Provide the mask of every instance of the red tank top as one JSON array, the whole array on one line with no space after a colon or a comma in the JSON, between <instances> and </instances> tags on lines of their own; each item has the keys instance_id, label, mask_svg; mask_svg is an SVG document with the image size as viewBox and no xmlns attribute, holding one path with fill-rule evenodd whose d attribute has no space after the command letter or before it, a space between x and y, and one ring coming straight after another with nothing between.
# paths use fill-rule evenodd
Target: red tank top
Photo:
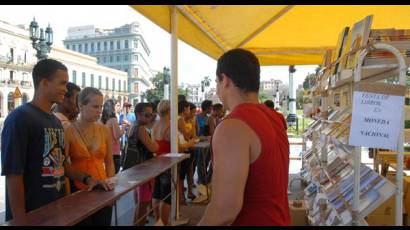
<instances>
[{"instance_id":1,"label":"red tank top","mask_svg":"<svg viewBox=\"0 0 410 230\"><path fill-rule=\"evenodd\" d=\"M165 140L165 134L162 138L162 140L158 140L158 139L155 140L159 146L157 151L156 152L157 156L159 156L163 154L166 154L171 152L171 148L170 141ZM167 127L164 131L164 135L169 128L169 127Z\"/></svg>"},{"instance_id":2,"label":"red tank top","mask_svg":"<svg viewBox=\"0 0 410 230\"><path fill-rule=\"evenodd\" d=\"M289 211L287 190L288 182L289 154L289 144L285 127L282 115L275 111L269 110L264 104L255 104L245 103L236 107L226 119L238 119L246 123L258 136L261 143L261 153L258 158L249 167L249 171L245 189L242 209L236 218L232 225L249 225L280 226L291 225L291 220Z\"/></svg>"}]
</instances>

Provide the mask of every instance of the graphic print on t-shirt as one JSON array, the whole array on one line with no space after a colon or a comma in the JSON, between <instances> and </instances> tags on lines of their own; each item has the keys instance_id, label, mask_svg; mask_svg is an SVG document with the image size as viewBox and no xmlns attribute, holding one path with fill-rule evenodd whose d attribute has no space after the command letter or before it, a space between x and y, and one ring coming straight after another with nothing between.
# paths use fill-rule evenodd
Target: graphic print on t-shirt
<instances>
[{"instance_id":1,"label":"graphic print on t-shirt","mask_svg":"<svg viewBox=\"0 0 410 230\"><path fill-rule=\"evenodd\" d=\"M51 184L43 184L43 188L55 188L59 192L64 182L63 176L64 178L64 163L65 157L63 152L64 140L64 136L63 129L55 128L44 128L44 149L43 156L42 177L52 177Z\"/></svg>"}]
</instances>

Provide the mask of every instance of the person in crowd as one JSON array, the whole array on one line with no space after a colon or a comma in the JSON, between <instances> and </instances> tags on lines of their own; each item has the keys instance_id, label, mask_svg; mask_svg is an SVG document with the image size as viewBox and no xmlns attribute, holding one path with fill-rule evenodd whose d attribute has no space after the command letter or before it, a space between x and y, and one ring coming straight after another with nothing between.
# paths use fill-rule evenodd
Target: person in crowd
<instances>
[{"instance_id":1,"label":"person in crowd","mask_svg":"<svg viewBox=\"0 0 410 230\"><path fill-rule=\"evenodd\" d=\"M275 106L273 101L268 99L267 101L266 99L264 103L269 109L274 110L275 110Z\"/></svg>"},{"instance_id":2,"label":"person in crowd","mask_svg":"<svg viewBox=\"0 0 410 230\"><path fill-rule=\"evenodd\" d=\"M122 137L121 139L121 143L122 149L124 148L127 141L127 134L129 129L133 126L136 121L136 118L135 113L130 111L132 105L130 103L126 102L124 102L123 107L123 109L119 117L119 123L120 125L124 125L125 123L125 133Z\"/></svg>"},{"instance_id":3,"label":"person in crowd","mask_svg":"<svg viewBox=\"0 0 410 230\"><path fill-rule=\"evenodd\" d=\"M257 57L252 53L243 49L233 49L223 54L217 61L217 94L230 113L217 127L212 138L212 155L213 169L212 192L211 200L199 224L204 225L290 225L290 217L287 191L288 181L289 155L289 145L284 125L281 116L258 102L258 95L260 80L260 66Z\"/></svg>"},{"instance_id":4,"label":"person in crowd","mask_svg":"<svg viewBox=\"0 0 410 230\"><path fill-rule=\"evenodd\" d=\"M185 120L187 129L190 134L190 139L200 139L197 135L196 126L196 110L197 108L195 104L191 103L189 103L190 107L190 113ZM187 195L189 199L194 200L196 197L192 191L194 184L193 180L194 174L194 169L196 164L195 157L195 153L193 150L189 150L191 163L189 166L187 173L188 194Z\"/></svg>"},{"instance_id":5,"label":"person in crowd","mask_svg":"<svg viewBox=\"0 0 410 230\"><path fill-rule=\"evenodd\" d=\"M34 66L32 74L34 85L34 96L32 101L17 108L5 120L1 137L1 153L2 175L6 177L6 192L5 203L6 208L5 221L13 219L21 223L26 222L26 213L41 207L66 195L65 182L65 176L79 180L87 178L85 174L72 172L64 166L68 165L64 150L64 131L60 121L51 113L51 108L54 103L63 103L65 94L67 93L68 71L65 65L58 61L51 59L43 59ZM91 189L96 185L95 181L87 180Z\"/></svg>"},{"instance_id":6,"label":"person in crowd","mask_svg":"<svg viewBox=\"0 0 410 230\"><path fill-rule=\"evenodd\" d=\"M212 114L209 119L209 123L210 135L212 136L218 124L221 122L225 112L224 111L223 105L219 103L213 105L213 110Z\"/></svg>"},{"instance_id":7,"label":"person in crowd","mask_svg":"<svg viewBox=\"0 0 410 230\"><path fill-rule=\"evenodd\" d=\"M212 101L210 100L206 100L201 103L201 113L200 113L197 115L196 116L197 125L196 126L197 132L197 136L209 136L209 124L208 122L209 116L212 110Z\"/></svg>"},{"instance_id":8,"label":"person in crowd","mask_svg":"<svg viewBox=\"0 0 410 230\"><path fill-rule=\"evenodd\" d=\"M113 99L108 99L104 104L101 119L102 124L103 124L107 127L110 132L112 143L112 152L115 168L116 175L119 171L121 164L121 155L120 140L121 136L125 133L125 125L119 125L118 120L116 114L117 104L119 103L115 103Z\"/></svg>"},{"instance_id":9,"label":"person in crowd","mask_svg":"<svg viewBox=\"0 0 410 230\"><path fill-rule=\"evenodd\" d=\"M118 120L119 119L122 112L122 109L120 101L114 100L116 99L111 99L115 104L115 114L117 118L117 122Z\"/></svg>"},{"instance_id":10,"label":"person in crowd","mask_svg":"<svg viewBox=\"0 0 410 230\"><path fill-rule=\"evenodd\" d=\"M192 130L191 124L189 120L191 116L190 106L189 102L183 100L178 102L178 125L179 139L179 143L184 144L191 140L195 141L194 137L192 137ZM180 165L180 176L179 185L181 193L180 194L180 200L181 204L185 204L184 185L184 181L187 176L188 172L192 165L193 160L190 156L190 158L183 160ZM188 190L189 198L193 200L192 184L188 183ZM187 154L191 152L187 150ZM189 177L188 180L189 183Z\"/></svg>"},{"instance_id":11,"label":"person in crowd","mask_svg":"<svg viewBox=\"0 0 410 230\"><path fill-rule=\"evenodd\" d=\"M166 171L155 178L155 182L153 196L153 200L154 214L157 221L160 219L164 225L167 225L171 207L171 170ZM156 154L158 156L165 154L170 153L171 149L170 140L170 104L169 100L161 100L158 106L157 111L160 116L160 120L153 126L152 133L152 137L157 141L158 147ZM191 147L195 144L195 141L191 140L184 144L180 143L179 142L178 146L180 153Z\"/></svg>"},{"instance_id":12,"label":"person in crowd","mask_svg":"<svg viewBox=\"0 0 410 230\"><path fill-rule=\"evenodd\" d=\"M182 94L179 94L178 97L178 102L181 101L187 101L186 96Z\"/></svg>"},{"instance_id":13,"label":"person in crowd","mask_svg":"<svg viewBox=\"0 0 410 230\"><path fill-rule=\"evenodd\" d=\"M103 103L103 95L97 88L87 87L80 92L78 100L80 112L79 119L71 124L66 130L65 150L71 161L70 170L77 172L84 172L89 175L82 180L75 180L71 189L73 192L90 188L84 183L91 179L96 180L98 185L108 192L114 188L114 183L109 179L115 175L115 172L112 153L112 145L111 130L105 125L98 122L101 116ZM101 225L108 226L111 224L112 206L108 206L101 209L83 221L78 225Z\"/></svg>"},{"instance_id":14,"label":"person in crowd","mask_svg":"<svg viewBox=\"0 0 410 230\"><path fill-rule=\"evenodd\" d=\"M67 86L67 92L62 103L58 103L54 109L53 114L59 119L63 126L64 127L65 127L71 123L72 121L76 120L79 113L77 102L77 98L78 94L81 90L81 88L77 85L73 83L69 82L68 82L66 88Z\"/></svg>"},{"instance_id":15,"label":"person in crowd","mask_svg":"<svg viewBox=\"0 0 410 230\"><path fill-rule=\"evenodd\" d=\"M72 122L76 120L79 113L77 102L78 93L81 91L81 88L75 84L70 82L68 82L66 88L67 86L67 91L64 98L63 102L61 103L56 104L56 105L53 111L54 115L59 119L64 129ZM66 177L65 180L66 193L69 194L71 193L70 184L68 177Z\"/></svg>"},{"instance_id":16,"label":"person in crowd","mask_svg":"<svg viewBox=\"0 0 410 230\"><path fill-rule=\"evenodd\" d=\"M212 109L212 101L210 100L204 100L201 104L201 113L197 114L196 117L196 121L197 123L196 128L197 132L197 136L201 138L201 137L210 136L209 123L209 114L211 113ZM205 176L207 175L207 171L206 166L204 169L204 165L208 165L210 160L210 154L206 154L205 158L201 156L201 153L198 149L195 153L196 168L198 176L198 180L197 183L205 185L207 181ZM205 160L205 162L202 161Z\"/></svg>"},{"instance_id":17,"label":"person in crowd","mask_svg":"<svg viewBox=\"0 0 410 230\"><path fill-rule=\"evenodd\" d=\"M153 112L152 103L138 103L135 108L135 112L137 119L137 121L134 126L131 127L129 137L128 145L128 149L132 148L136 149L135 153L139 153L143 159L143 160L147 160L153 158L153 153L158 150L158 145L155 140L152 139L149 132L147 130L147 125L150 125L152 122ZM140 186L135 190L134 195L136 203L136 207L134 217L134 223L139 226L145 225L146 221L146 216L147 208L152 201L152 196L154 181L150 181Z\"/></svg>"}]
</instances>

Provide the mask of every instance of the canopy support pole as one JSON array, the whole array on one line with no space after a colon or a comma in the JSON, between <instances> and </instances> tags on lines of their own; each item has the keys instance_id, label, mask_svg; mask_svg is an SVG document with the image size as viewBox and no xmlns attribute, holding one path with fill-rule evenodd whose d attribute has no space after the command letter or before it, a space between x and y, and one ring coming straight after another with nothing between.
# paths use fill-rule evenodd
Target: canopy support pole
<instances>
[{"instance_id":1,"label":"canopy support pole","mask_svg":"<svg viewBox=\"0 0 410 230\"><path fill-rule=\"evenodd\" d=\"M170 6L171 16L171 72L170 81L171 85L170 100L170 122L171 128L170 132L171 150L172 153L178 153L177 126L177 109L178 105L176 91L177 93L178 71L178 42L177 38L178 26L178 14L177 10L175 6ZM171 221L174 222L176 221L179 215L179 204L178 200L179 196L178 191L179 187L178 184L177 165L172 167L172 178L175 192L172 192L171 207Z\"/></svg>"}]
</instances>

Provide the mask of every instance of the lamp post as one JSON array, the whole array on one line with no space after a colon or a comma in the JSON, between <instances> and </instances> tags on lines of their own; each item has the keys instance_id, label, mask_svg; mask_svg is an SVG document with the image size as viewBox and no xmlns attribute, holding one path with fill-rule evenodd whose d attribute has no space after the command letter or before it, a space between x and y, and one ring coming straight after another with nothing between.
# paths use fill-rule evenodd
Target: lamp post
<instances>
[{"instance_id":1,"label":"lamp post","mask_svg":"<svg viewBox=\"0 0 410 230\"><path fill-rule=\"evenodd\" d=\"M169 73L169 68L165 67L163 68L164 84L164 99L169 100L169 82L170 78Z\"/></svg>"},{"instance_id":2,"label":"lamp post","mask_svg":"<svg viewBox=\"0 0 410 230\"><path fill-rule=\"evenodd\" d=\"M295 102L296 94L296 89L294 86L294 79L293 75L296 70L294 66L295 65L290 65L289 68L289 114L296 114L296 100Z\"/></svg>"},{"instance_id":3,"label":"lamp post","mask_svg":"<svg viewBox=\"0 0 410 230\"><path fill-rule=\"evenodd\" d=\"M276 91L275 100L275 108L279 108L279 102L280 98L279 91L279 86L280 82L279 80L275 80Z\"/></svg>"},{"instance_id":4,"label":"lamp post","mask_svg":"<svg viewBox=\"0 0 410 230\"><path fill-rule=\"evenodd\" d=\"M33 18L33 20L30 24L29 31L30 29L30 39L32 40L32 44L33 48L37 51L36 57L37 57L39 61L48 57L47 53L49 53L51 49L51 45L53 44L53 33L52 29L49 24L48 27L47 27L44 32L43 28L39 28L38 24L35 20L35 18Z\"/></svg>"}]
</instances>

